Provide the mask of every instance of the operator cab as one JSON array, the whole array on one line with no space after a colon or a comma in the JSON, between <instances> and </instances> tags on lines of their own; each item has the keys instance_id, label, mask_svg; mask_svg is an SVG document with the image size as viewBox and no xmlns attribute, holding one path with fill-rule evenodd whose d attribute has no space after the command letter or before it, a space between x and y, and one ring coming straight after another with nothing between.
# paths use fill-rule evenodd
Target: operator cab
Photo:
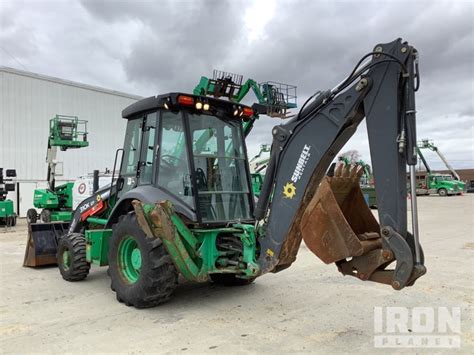
<instances>
[{"instance_id":1,"label":"operator cab","mask_svg":"<svg viewBox=\"0 0 474 355\"><path fill-rule=\"evenodd\" d=\"M144 202L153 203L170 199L178 213L185 216L191 223L206 225L227 224L231 221L253 222L253 200L242 123L254 114L251 108L230 102L212 98L178 93L173 93L144 99L127 107L121 115L128 120L125 138L123 157L118 186L120 199L129 198L132 194L141 193L149 200Z\"/></svg>"}]
</instances>

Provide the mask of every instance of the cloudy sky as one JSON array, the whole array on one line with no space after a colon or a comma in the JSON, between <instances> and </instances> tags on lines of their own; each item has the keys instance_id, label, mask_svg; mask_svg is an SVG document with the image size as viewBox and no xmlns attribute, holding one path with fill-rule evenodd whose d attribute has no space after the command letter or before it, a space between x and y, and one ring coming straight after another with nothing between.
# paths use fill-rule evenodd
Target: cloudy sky
<instances>
[{"instance_id":1,"label":"cloudy sky","mask_svg":"<svg viewBox=\"0 0 474 355\"><path fill-rule=\"evenodd\" d=\"M474 167L474 25L474 1L447 1L232 1L215 0L199 1L131 1L67 0L45 1L0 0L0 65L7 66L145 96L172 91L191 91L202 75L211 75L214 68L239 73L259 81L273 80L297 85L300 104L317 90L332 88L348 74L360 57L380 42L388 42L402 36L420 51L422 83L417 99L419 138L432 138L455 167ZM255 154L260 143L271 142L270 129L279 121L262 116L249 139L250 153ZM361 125L357 133L343 150L358 149L364 159L369 160L365 126ZM427 155L435 168L442 167L435 156Z\"/></svg>"}]
</instances>

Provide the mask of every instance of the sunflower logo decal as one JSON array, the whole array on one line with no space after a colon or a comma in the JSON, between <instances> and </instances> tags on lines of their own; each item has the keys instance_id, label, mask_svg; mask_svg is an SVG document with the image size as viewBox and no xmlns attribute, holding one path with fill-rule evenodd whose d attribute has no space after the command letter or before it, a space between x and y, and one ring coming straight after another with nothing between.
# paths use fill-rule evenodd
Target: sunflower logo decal
<instances>
[{"instance_id":1,"label":"sunflower logo decal","mask_svg":"<svg viewBox=\"0 0 474 355\"><path fill-rule=\"evenodd\" d=\"M296 194L296 189L295 185L291 182L287 183L286 184L283 188L283 194L285 198L287 198L292 199Z\"/></svg>"}]
</instances>

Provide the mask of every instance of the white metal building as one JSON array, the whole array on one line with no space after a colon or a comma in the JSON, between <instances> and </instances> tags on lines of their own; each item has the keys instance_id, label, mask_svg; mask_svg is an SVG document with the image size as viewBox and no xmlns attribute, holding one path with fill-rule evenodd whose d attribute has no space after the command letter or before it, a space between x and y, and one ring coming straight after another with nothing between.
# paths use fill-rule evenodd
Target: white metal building
<instances>
[{"instance_id":1,"label":"white metal building","mask_svg":"<svg viewBox=\"0 0 474 355\"><path fill-rule=\"evenodd\" d=\"M75 180L79 176L89 174L95 169L102 171L113 168L115 152L122 145L126 121L121 118L121 110L142 97L74 82L0 66L0 167L16 169L19 186L19 194L12 193L8 196L16 203L16 208L23 217L28 208L32 207L33 190L38 186L45 186L47 166L45 161L49 128L49 120L57 114L75 116L87 121L89 147L58 153L58 160L63 162L63 181Z\"/></svg>"}]
</instances>

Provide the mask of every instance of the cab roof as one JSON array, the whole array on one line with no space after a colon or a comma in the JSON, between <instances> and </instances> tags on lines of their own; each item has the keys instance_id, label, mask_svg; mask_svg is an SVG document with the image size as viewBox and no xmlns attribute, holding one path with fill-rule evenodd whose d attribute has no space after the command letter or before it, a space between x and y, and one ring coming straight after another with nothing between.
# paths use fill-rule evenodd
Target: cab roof
<instances>
[{"instance_id":1,"label":"cab roof","mask_svg":"<svg viewBox=\"0 0 474 355\"><path fill-rule=\"evenodd\" d=\"M211 115L218 111L224 111L231 113L231 117L237 115L233 114L236 110L243 113L245 117L243 118L250 118L253 114L252 108L241 104L206 96L193 95L188 93L174 92L146 98L131 104L122 111L122 117L126 119L131 119L142 113L159 109L166 108L178 110L183 109L197 110L194 104L199 102L203 104L205 103L209 104ZM187 103L184 103L183 97L187 99Z\"/></svg>"}]
</instances>

